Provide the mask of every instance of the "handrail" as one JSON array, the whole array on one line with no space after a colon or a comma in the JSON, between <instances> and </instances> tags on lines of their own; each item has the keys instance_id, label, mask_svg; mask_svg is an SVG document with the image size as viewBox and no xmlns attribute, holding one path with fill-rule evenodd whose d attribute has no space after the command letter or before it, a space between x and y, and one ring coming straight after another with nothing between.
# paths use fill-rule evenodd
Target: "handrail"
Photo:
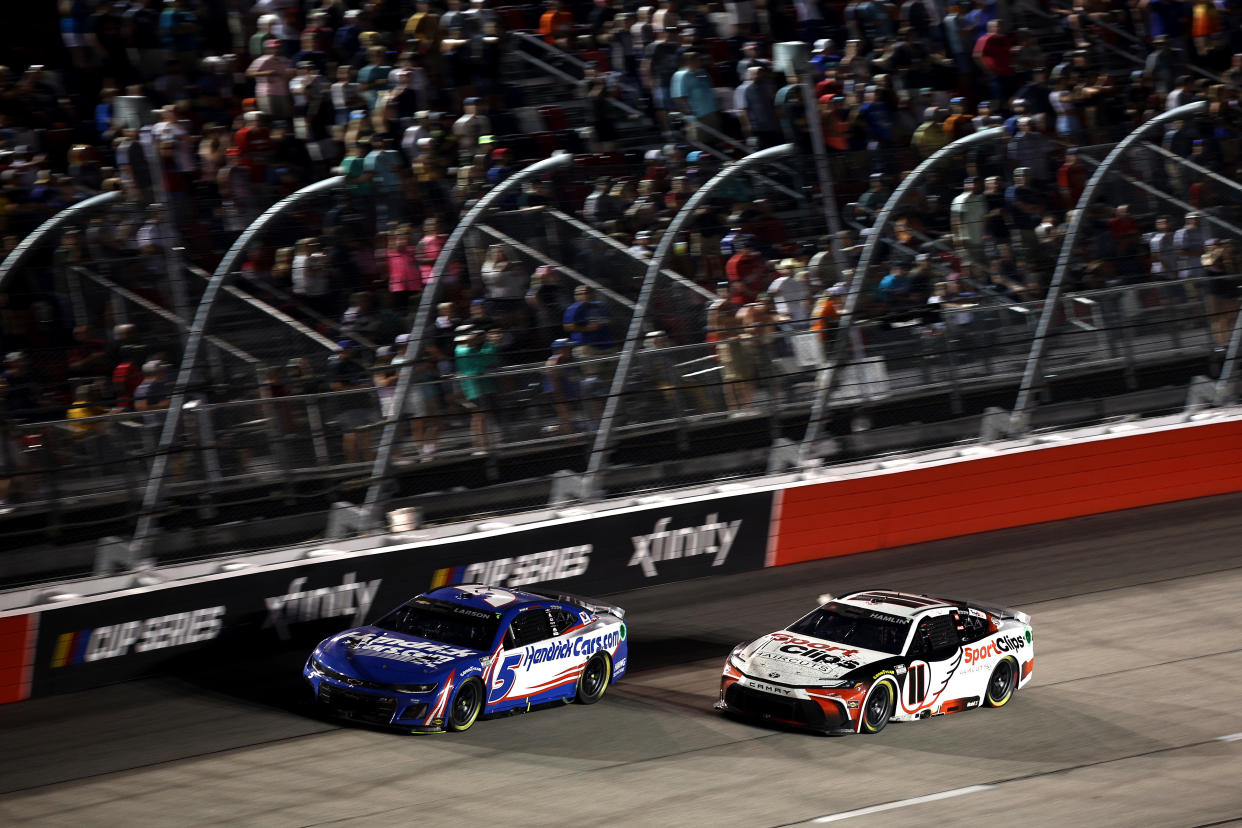
<instances>
[{"instance_id":1,"label":"handrail","mask_svg":"<svg viewBox=\"0 0 1242 828\"><path fill-rule=\"evenodd\" d=\"M1009 430L1014 433L1025 433L1029 428L1029 408L1033 401L1035 388L1041 374L1041 367L1047 344L1048 333L1060 298L1063 281L1070 265L1091 199L1103 180L1127 151L1153 129L1180 118L1201 114L1207 107L1206 102L1196 102L1166 111L1148 120L1119 142L1096 167L1076 204L1062 241L1057 263L1045 295L1045 306L1040 317L1023 373L1023 377L1009 422Z\"/></svg>"},{"instance_id":2,"label":"handrail","mask_svg":"<svg viewBox=\"0 0 1242 828\"><path fill-rule=\"evenodd\" d=\"M334 342L321 334L260 299L249 294L234 285L225 285L224 290L232 296L249 305L256 310L279 321L323 348L335 352L339 350ZM186 269L206 282L210 280L210 274L194 265L188 265ZM377 346L361 336L353 335L350 337L367 349L372 350Z\"/></svg>"},{"instance_id":3,"label":"handrail","mask_svg":"<svg viewBox=\"0 0 1242 828\"><path fill-rule=\"evenodd\" d=\"M160 317L183 332L187 329L188 323L179 316L101 275L97 274L82 266L75 266L75 272L147 311ZM243 349L215 335L209 335L205 338L211 345L243 361L253 365L260 365L261 361L251 355Z\"/></svg>"},{"instance_id":4,"label":"handrail","mask_svg":"<svg viewBox=\"0 0 1242 828\"><path fill-rule=\"evenodd\" d=\"M585 78L577 78L541 60L533 55L516 49L513 54L549 74L556 76L565 82L570 83L581 89L588 84ZM605 100L631 117L641 117L643 113L623 102L611 97L606 97ZM578 60L567 53L555 51L573 60ZM537 41L546 48L550 48L541 41ZM584 69L586 64L581 64Z\"/></svg>"},{"instance_id":5,"label":"handrail","mask_svg":"<svg viewBox=\"0 0 1242 828\"><path fill-rule=\"evenodd\" d=\"M714 138L741 151L745 155L752 151L744 145L729 136L702 122L695 120L696 128L707 132ZM761 173L755 172L755 176L772 187L796 199L805 201L810 199L806 194L795 190ZM717 159L726 162L735 160L724 152L715 147L687 136L684 139L695 149L709 153ZM772 165L791 175L796 172L790 168L780 163L773 163Z\"/></svg>"},{"instance_id":6,"label":"handrail","mask_svg":"<svg viewBox=\"0 0 1242 828\"><path fill-rule=\"evenodd\" d=\"M1195 163L1152 142L1148 141L1146 146L1169 159L1175 161L1234 189L1242 191L1242 185L1211 170Z\"/></svg>"},{"instance_id":7,"label":"handrail","mask_svg":"<svg viewBox=\"0 0 1242 828\"><path fill-rule=\"evenodd\" d=\"M1124 38L1137 46L1144 46L1148 45L1142 38L1106 22L1093 19L1091 24ZM1207 69L1187 61L1185 65L1187 70L1219 84L1236 87L1237 85L1230 82ZM1137 62L1145 65L1145 59L1137 57L1105 42L1099 40L1099 44L1132 58ZM1058 11L1066 14L1073 13L1072 9L1067 10L1062 6L1057 6Z\"/></svg>"},{"instance_id":8,"label":"handrail","mask_svg":"<svg viewBox=\"0 0 1242 828\"><path fill-rule=\"evenodd\" d=\"M634 307L633 301L615 292L592 279L517 240L487 224L478 224L477 229L481 232L517 250L527 256L538 261L542 264L555 267L574 280L590 287L596 292L605 296L613 301L626 307L632 311Z\"/></svg>"},{"instance_id":9,"label":"handrail","mask_svg":"<svg viewBox=\"0 0 1242 828\"><path fill-rule=\"evenodd\" d=\"M600 242L606 244L627 255L646 266L646 261L639 259L624 246L612 238L586 223L555 208L546 208L547 214L566 222L579 231L591 236ZM667 278L698 294L704 298L713 301L717 298L715 294L671 269L661 268L661 274Z\"/></svg>"}]
</instances>

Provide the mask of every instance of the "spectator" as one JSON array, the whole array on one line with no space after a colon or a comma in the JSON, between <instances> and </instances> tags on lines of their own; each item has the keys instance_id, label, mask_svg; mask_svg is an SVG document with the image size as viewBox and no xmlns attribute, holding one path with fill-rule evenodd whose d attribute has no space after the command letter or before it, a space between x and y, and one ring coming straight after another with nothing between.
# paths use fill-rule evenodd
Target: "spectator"
<instances>
[{"instance_id":1,"label":"spectator","mask_svg":"<svg viewBox=\"0 0 1242 828\"><path fill-rule=\"evenodd\" d=\"M327 376L330 391L343 392L334 398L337 409L337 421L342 433L342 451L347 465L367 461L371 450L371 437L368 429L375 422L369 394L359 393L373 387L371 376L367 369L359 360L360 352L356 343L347 339L336 343L341 350L328 359Z\"/></svg>"},{"instance_id":2,"label":"spectator","mask_svg":"<svg viewBox=\"0 0 1242 828\"><path fill-rule=\"evenodd\" d=\"M1202 260L1205 239L1201 226L1201 215L1196 212L1187 212L1183 227L1175 232L1173 243L1179 257L1179 278L1184 279L1197 278L1204 274Z\"/></svg>"},{"instance_id":3,"label":"spectator","mask_svg":"<svg viewBox=\"0 0 1242 828\"><path fill-rule=\"evenodd\" d=\"M501 336L500 330L485 331L471 325L462 325L457 330L455 357L457 373L461 380L463 404L470 412L470 426L472 446L478 454L485 452L491 441L488 431L489 421L495 409L494 392L494 381L489 375L498 364L498 354Z\"/></svg>"},{"instance_id":4,"label":"spectator","mask_svg":"<svg viewBox=\"0 0 1242 828\"><path fill-rule=\"evenodd\" d=\"M246 72L247 76L255 81L256 97L260 110L275 120L289 120L292 116L292 103L289 90L289 81L294 77L294 71L288 59L280 54L281 45L278 40L271 39L264 42L263 55L252 61Z\"/></svg>"},{"instance_id":5,"label":"spectator","mask_svg":"<svg viewBox=\"0 0 1242 828\"><path fill-rule=\"evenodd\" d=\"M670 85L670 96L680 112L693 118L687 130L692 140L711 141L714 132L719 132L721 124L717 98L709 75L703 68L701 54L690 51L683 54L681 60L682 68L673 75Z\"/></svg>"},{"instance_id":6,"label":"spectator","mask_svg":"<svg viewBox=\"0 0 1242 828\"><path fill-rule=\"evenodd\" d=\"M1174 242L1174 234L1171 228L1169 215L1160 215L1156 221L1156 230L1150 236L1148 241L1150 264L1150 275L1157 280L1163 280L1179 278L1178 257Z\"/></svg>"},{"instance_id":7,"label":"spectator","mask_svg":"<svg viewBox=\"0 0 1242 828\"><path fill-rule=\"evenodd\" d=\"M609 316L604 305L596 300L593 289L586 285L579 285L574 292L574 302L566 309L563 322L564 329L574 343L576 356L588 361L583 367L583 372L589 377L605 376L611 373L611 366L606 368L597 361L612 354L613 348Z\"/></svg>"},{"instance_id":8,"label":"spectator","mask_svg":"<svg viewBox=\"0 0 1242 828\"><path fill-rule=\"evenodd\" d=\"M753 236L743 235L735 240L736 251L726 264L726 273L732 286L731 301L739 306L755 301L760 293L767 289L769 284L767 262L754 248L755 242Z\"/></svg>"},{"instance_id":9,"label":"spectator","mask_svg":"<svg viewBox=\"0 0 1242 828\"><path fill-rule=\"evenodd\" d=\"M986 231L988 206L975 177L966 177L962 191L953 201L951 207L951 224L956 244L964 251L967 259L977 266L983 266L987 260L984 248L984 236Z\"/></svg>"}]
</instances>

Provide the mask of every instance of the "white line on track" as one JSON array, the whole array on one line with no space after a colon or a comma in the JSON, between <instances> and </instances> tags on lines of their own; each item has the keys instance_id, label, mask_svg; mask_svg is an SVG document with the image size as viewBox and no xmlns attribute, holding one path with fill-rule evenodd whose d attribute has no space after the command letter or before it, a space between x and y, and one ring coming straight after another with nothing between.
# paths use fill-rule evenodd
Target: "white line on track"
<instances>
[{"instance_id":1,"label":"white line on track","mask_svg":"<svg viewBox=\"0 0 1242 828\"><path fill-rule=\"evenodd\" d=\"M1230 742L1238 741L1242 741L1242 733L1234 733L1228 735L1217 737L1217 741Z\"/></svg>"},{"instance_id":2,"label":"white line on track","mask_svg":"<svg viewBox=\"0 0 1242 828\"><path fill-rule=\"evenodd\" d=\"M988 790L995 786L989 785L975 785L970 786L863 808L819 817L808 821L817 824L834 822L920 804L952 798Z\"/></svg>"}]
</instances>

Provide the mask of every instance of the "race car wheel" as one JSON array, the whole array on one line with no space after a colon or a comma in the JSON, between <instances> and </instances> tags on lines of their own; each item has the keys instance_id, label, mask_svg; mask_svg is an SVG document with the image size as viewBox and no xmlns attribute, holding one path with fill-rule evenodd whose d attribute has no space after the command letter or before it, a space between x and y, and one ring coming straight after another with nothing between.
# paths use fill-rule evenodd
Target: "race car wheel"
<instances>
[{"instance_id":1,"label":"race car wheel","mask_svg":"<svg viewBox=\"0 0 1242 828\"><path fill-rule=\"evenodd\" d=\"M860 732L864 733L873 734L880 732L886 725L892 714L894 706L894 696L892 684L886 681L881 681L874 685L863 706L862 717L860 724Z\"/></svg>"},{"instance_id":2,"label":"race car wheel","mask_svg":"<svg viewBox=\"0 0 1242 828\"><path fill-rule=\"evenodd\" d=\"M601 653L595 655L588 661L579 678L575 700L582 704L593 704L602 698L608 686L612 671L612 664L608 656Z\"/></svg>"},{"instance_id":3,"label":"race car wheel","mask_svg":"<svg viewBox=\"0 0 1242 828\"><path fill-rule=\"evenodd\" d=\"M483 684L477 679L469 679L461 684L451 700L448 721L448 729L457 732L464 731L470 728L476 721L482 708L483 696Z\"/></svg>"},{"instance_id":4,"label":"race car wheel","mask_svg":"<svg viewBox=\"0 0 1242 828\"><path fill-rule=\"evenodd\" d=\"M1012 697L1016 681L1016 665L1013 659L1005 658L996 665L989 680L986 700L989 707L1000 707L1005 705Z\"/></svg>"}]
</instances>

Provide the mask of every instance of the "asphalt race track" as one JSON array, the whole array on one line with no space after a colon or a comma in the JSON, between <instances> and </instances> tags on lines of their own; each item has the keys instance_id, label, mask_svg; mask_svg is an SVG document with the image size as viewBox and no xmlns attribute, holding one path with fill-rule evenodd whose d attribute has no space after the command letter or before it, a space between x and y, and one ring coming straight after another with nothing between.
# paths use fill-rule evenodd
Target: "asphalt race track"
<instances>
[{"instance_id":1,"label":"asphalt race track","mask_svg":"<svg viewBox=\"0 0 1242 828\"><path fill-rule=\"evenodd\" d=\"M632 673L596 707L568 706L479 723L468 734L413 736L347 727L306 715L296 660L240 666L229 675L151 680L0 708L0 823L46 825L722 825L767 826L836 821L860 825L1003 824L1007 826L1207 826L1242 820L1242 496L1227 496L621 594L615 600L629 610ZM817 593L881 586L959 595L1018 606L1034 614L1036 679L1006 707L893 725L877 736L832 738L774 730L721 718L712 712L722 659L735 642L783 626L812 606Z\"/></svg>"}]
</instances>

